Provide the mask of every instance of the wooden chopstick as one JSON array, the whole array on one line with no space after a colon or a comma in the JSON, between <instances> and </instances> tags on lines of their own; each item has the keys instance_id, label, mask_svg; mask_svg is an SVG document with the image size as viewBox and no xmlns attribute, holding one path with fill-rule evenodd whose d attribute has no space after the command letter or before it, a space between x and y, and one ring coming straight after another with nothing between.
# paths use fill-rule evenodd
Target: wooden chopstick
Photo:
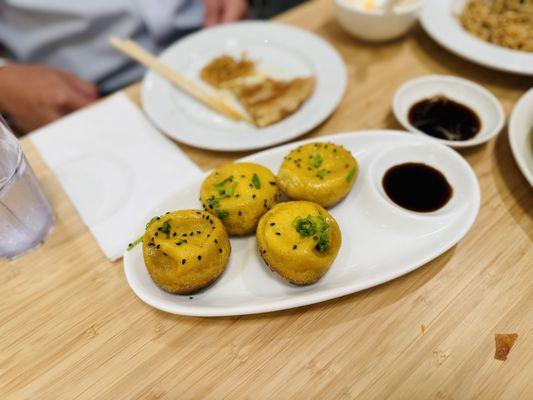
<instances>
[{"instance_id":1,"label":"wooden chopstick","mask_svg":"<svg viewBox=\"0 0 533 400\"><path fill-rule=\"evenodd\" d=\"M251 118L215 96L207 92L190 80L173 70L163 63L150 53L131 40L125 40L115 37L111 37L109 41L111 45L133 59L151 69L172 83L209 107L233 120L244 121L250 124L255 125Z\"/></svg>"}]
</instances>

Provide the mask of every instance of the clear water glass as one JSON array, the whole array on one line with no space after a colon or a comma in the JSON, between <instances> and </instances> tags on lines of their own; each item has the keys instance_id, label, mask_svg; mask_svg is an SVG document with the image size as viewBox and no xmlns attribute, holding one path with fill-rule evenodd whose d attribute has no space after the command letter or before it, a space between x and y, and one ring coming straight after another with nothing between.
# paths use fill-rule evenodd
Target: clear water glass
<instances>
[{"instance_id":1,"label":"clear water glass","mask_svg":"<svg viewBox=\"0 0 533 400\"><path fill-rule=\"evenodd\" d=\"M10 130L4 119L0 115L0 258L14 259L21 256L41 245L52 230L55 224L52 208L41 188L24 156L20 144Z\"/></svg>"}]
</instances>

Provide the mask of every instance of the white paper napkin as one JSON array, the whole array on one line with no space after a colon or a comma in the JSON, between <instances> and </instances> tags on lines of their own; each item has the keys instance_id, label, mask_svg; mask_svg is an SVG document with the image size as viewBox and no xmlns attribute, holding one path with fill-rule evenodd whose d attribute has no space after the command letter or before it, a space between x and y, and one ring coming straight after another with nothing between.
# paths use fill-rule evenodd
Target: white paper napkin
<instances>
[{"instance_id":1,"label":"white paper napkin","mask_svg":"<svg viewBox=\"0 0 533 400\"><path fill-rule=\"evenodd\" d=\"M123 94L119 92L95 105L70 115L33 133L30 137L45 161L57 177L71 200L107 257L111 260L120 258L139 225L139 218L144 218L153 207L176 191L182 184L200 175L201 171L175 144L160 133L148 122L141 111Z\"/></svg>"}]
</instances>

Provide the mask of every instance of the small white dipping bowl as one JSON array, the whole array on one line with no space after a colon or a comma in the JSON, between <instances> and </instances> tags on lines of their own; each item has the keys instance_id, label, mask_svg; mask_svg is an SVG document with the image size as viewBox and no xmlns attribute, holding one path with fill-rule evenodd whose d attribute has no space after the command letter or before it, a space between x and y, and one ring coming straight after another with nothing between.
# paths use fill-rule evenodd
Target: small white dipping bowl
<instances>
[{"instance_id":1,"label":"small white dipping bowl","mask_svg":"<svg viewBox=\"0 0 533 400\"><path fill-rule=\"evenodd\" d=\"M521 98L514 108L509 123L509 138L512 152L520 169L533 188L533 87Z\"/></svg>"},{"instance_id":2,"label":"small white dipping bowl","mask_svg":"<svg viewBox=\"0 0 533 400\"><path fill-rule=\"evenodd\" d=\"M403 5L396 6L394 10L388 11L384 8L377 8L370 10L365 9L356 5L354 0L334 0L335 14L339 23L348 33L357 38L374 42L391 40L399 37L407 33L417 20L418 16L423 4L423 0L414 0L407 2Z\"/></svg>"},{"instance_id":3,"label":"small white dipping bowl","mask_svg":"<svg viewBox=\"0 0 533 400\"><path fill-rule=\"evenodd\" d=\"M412 132L429 137L442 143L455 148L470 147L486 142L499 134L505 123L505 115L502 105L494 95L482 86L468 80L451 76L432 75L415 79L407 82L398 89L393 100L393 111L396 117L403 127ZM460 141L455 141L435 138L415 128L409 121L409 112L412 106L421 101L439 95L444 96L468 107L474 111L479 117L481 124L480 132L471 139Z\"/></svg>"}]
</instances>

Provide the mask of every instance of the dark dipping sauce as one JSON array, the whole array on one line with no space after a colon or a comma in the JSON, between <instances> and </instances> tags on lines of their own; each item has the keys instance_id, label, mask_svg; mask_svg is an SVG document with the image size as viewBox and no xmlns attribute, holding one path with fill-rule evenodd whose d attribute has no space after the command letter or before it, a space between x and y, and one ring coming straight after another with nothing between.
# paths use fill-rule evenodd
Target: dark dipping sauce
<instances>
[{"instance_id":1,"label":"dark dipping sauce","mask_svg":"<svg viewBox=\"0 0 533 400\"><path fill-rule=\"evenodd\" d=\"M421 163L405 163L390 168L385 174L382 181L383 188L388 196L393 202L402 207L409 210L419 212L430 212L438 210L448 203L453 193L453 189L448 182L443 174L434 168Z\"/></svg>"},{"instance_id":2,"label":"dark dipping sauce","mask_svg":"<svg viewBox=\"0 0 533 400\"><path fill-rule=\"evenodd\" d=\"M477 114L471 109L464 105L449 99L445 96L439 95L418 102L411 107L408 115L409 121L415 128L431 136L441 139L456 141L464 141L472 138L480 132L481 126L481 121Z\"/></svg>"}]
</instances>

